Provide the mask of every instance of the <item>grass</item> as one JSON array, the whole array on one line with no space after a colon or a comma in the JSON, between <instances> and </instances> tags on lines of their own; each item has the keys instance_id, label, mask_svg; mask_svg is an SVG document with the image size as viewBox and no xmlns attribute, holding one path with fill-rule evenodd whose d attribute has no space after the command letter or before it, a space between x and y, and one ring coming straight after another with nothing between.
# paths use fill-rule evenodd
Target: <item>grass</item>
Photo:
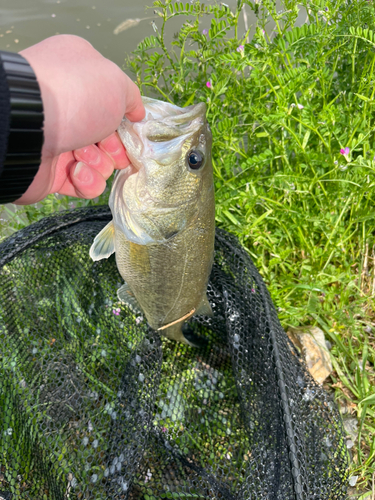
<instances>
[{"instance_id":1,"label":"grass","mask_svg":"<svg viewBox=\"0 0 375 500\"><path fill-rule=\"evenodd\" d=\"M144 40L128 61L142 92L183 106L200 101L206 102L208 119L213 133L213 154L216 194L216 224L236 235L251 256L266 282L284 327L310 324L321 327L332 346L331 353L334 371L326 383L327 389L334 391L337 404L358 423L354 445L350 450L352 456L351 476L358 476L353 493L357 497L374 490L375 458L375 324L374 310L375 290L375 110L375 11L373 3L365 0L317 0L313 2L284 0L278 12L271 1L256 2L239 0L236 9L231 10L223 4L205 6L197 2L186 4L157 0L153 7L158 13L155 35ZM102 203L108 198L106 192L99 200L88 202L50 196L38 207L23 207L0 229L15 230L72 203L79 205ZM255 12L257 23L241 33L239 25L244 10ZM170 21L177 17L181 18L181 27L168 47L165 37Z\"/></svg>"}]
</instances>

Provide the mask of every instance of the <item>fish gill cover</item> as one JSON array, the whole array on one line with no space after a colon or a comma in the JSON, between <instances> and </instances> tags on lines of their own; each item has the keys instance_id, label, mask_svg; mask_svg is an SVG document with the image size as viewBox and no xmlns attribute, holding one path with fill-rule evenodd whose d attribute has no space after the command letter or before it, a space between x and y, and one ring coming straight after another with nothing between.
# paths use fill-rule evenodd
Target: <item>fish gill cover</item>
<instances>
[{"instance_id":1,"label":"fish gill cover","mask_svg":"<svg viewBox=\"0 0 375 500\"><path fill-rule=\"evenodd\" d=\"M330 500L346 498L347 455L340 418L332 399L314 382L282 328L267 290L258 272L235 238L222 230L216 232L214 263L208 286L208 297L214 313L212 317L198 317L191 320L191 327L209 342L199 350L164 338L148 327L146 321L118 301L116 292L121 280L114 257L94 262L87 256L95 235L110 221L111 214L107 206L76 210L44 219L18 232L0 244L0 496L13 499L90 500L118 499L147 500L172 499Z\"/></svg>"}]
</instances>

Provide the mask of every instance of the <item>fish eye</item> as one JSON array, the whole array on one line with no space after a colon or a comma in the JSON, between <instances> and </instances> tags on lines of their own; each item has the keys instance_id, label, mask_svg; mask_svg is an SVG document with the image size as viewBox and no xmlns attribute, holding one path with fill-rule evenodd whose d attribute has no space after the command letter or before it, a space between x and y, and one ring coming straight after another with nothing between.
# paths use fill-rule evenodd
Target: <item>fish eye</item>
<instances>
[{"instance_id":1,"label":"fish eye","mask_svg":"<svg viewBox=\"0 0 375 500\"><path fill-rule=\"evenodd\" d=\"M192 170L197 170L201 168L204 164L204 156L200 151L196 150L193 150L188 153L187 157L187 161L189 166Z\"/></svg>"}]
</instances>

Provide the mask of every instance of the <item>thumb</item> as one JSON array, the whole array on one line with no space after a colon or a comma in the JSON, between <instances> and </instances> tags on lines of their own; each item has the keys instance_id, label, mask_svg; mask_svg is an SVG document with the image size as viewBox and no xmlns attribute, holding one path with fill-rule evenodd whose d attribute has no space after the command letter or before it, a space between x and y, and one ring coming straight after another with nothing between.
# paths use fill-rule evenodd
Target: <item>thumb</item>
<instances>
[{"instance_id":1,"label":"thumb","mask_svg":"<svg viewBox=\"0 0 375 500\"><path fill-rule=\"evenodd\" d=\"M136 84L125 75L127 80L126 84L125 93L126 97L125 110L125 114L126 118L133 122L141 121L145 116L145 110L139 89Z\"/></svg>"}]
</instances>

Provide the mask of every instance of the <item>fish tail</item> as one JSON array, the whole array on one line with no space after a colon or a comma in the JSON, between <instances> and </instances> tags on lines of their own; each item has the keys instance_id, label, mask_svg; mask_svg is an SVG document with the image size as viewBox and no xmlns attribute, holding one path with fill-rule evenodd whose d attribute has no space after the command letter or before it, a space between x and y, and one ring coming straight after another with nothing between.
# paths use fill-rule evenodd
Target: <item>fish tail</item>
<instances>
[{"instance_id":1,"label":"fish tail","mask_svg":"<svg viewBox=\"0 0 375 500\"><path fill-rule=\"evenodd\" d=\"M173 340L178 341L187 345L198 348L205 347L207 343L207 340L197 335L191 327L183 322L178 323L170 326L160 332L163 335Z\"/></svg>"}]
</instances>

